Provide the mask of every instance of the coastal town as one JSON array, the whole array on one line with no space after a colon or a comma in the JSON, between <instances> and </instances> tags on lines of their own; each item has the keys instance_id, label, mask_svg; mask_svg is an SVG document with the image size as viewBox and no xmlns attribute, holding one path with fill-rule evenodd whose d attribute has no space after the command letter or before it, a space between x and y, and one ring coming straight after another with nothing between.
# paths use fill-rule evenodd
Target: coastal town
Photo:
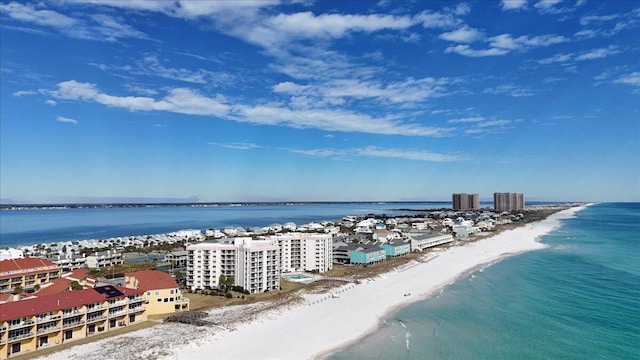
<instances>
[{"instance_id":1,"label":"coastal town","mask_svg":"<svg viewBox=\"0 0 640 360\"><path fill-rule=\"evenodd\" d=\"M162 319L190 324L204 324L230 330L236 322L245 320L269 307L311 294L311 298L341 297L343 291L388 271L402 271L433 259L445 248L472 243L510 229L541 220L571 204L525 207L523 194L494 193L494 207L480 208L478 194L452 194L452 208L416 212L412 215L394 216L377 215L346 216L339 220L296 224L291 222L251 228L227 227L220 229L189 229L163 234L40 244L0 250L0 360L27 354L36 354L73 345L77 340L88 341L99 335L118 334L145 324L154 324ZM211 316L212 312L224 305L253 304L238 316ZM411 292L403 292L402 296L411 297Z\"/></svg>"}]
</instances>

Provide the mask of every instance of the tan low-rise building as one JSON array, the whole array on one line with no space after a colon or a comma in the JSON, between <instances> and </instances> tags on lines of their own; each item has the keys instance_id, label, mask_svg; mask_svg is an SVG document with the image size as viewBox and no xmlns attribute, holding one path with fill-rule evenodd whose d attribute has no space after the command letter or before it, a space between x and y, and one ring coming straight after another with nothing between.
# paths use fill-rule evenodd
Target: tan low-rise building
<instances>
[{"instance_id":1,"label":"tan low-rise building","mask_svg":"<svg viewBox=\"0 0 640 360\"><path fill-rule=\"evenodd\" d=\"M155 270L141 270L139 271L125 273L125 287L145 292L147 307L146 305L148 315L164 314L185 311L189 311L189 299L183 296L175 280L167 273Z\"/></svg>"},{"instance_id":2,"label":"tan low-rise building","mask_svg":"<svg viewBox=\"0 0 640 360\"><path fill-rule=\"evenodd\" d=\"M22 354L84 338L132 324L146 321L147 317L144 291L109 285L90 289L80 290L16 301L0 304L0 359L6 359L12 356Z\"/></svg>"},{"instance_id":3,"label":"tan low-rise building","mask_svg":"<svg viewBox=\"0 0 640 360\"><path fill-rule=\"evenodd\" d=\"M30 289L58 278L61 276L61 271L58 265L48 259L38 258L22 258L18 259L4 260L0 261L0 291L5 292L13 290L17 287L24 289Z\"/></svg>"}]
</instances>

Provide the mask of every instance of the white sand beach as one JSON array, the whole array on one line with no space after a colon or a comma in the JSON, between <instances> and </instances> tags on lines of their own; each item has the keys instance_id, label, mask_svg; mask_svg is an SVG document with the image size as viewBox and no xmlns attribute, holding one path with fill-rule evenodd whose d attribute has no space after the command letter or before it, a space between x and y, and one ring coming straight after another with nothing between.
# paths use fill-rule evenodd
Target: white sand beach
<instances>
[{"instance_id":1,"label":"white sand beach","mask_svg":"<svg viewBox=\"0 0 640 360\"><path fill-rule=\"evenodd\" d=\"M238 324L232 331L207 328L198 328L177 324L165 324L58 352L46 357L48 359L101 359L94 354L106 351L107 346L120 348L113 358L130 359L140 359L148 357L185 360L198 359L306 359L321 358L356 341L377 329L381 321L403 306L424 299L437 292L463 275L508 256L546 247L537 241L539 237L550 232L560 224L559 220L572 217L575 212L582 210L585 206L570 208L554 214L544 220L506 231L492 237L462 246L455 246L431 256L424 262L411 262L402 268L356 284L352 283L336 288L327 294L305 295L305 301L295 305L263 312L250 321ZM150 350L156 342L161 344L162 351ZM123 343L129 343L131 350L128 355Z\"/></svg>"}]
</instances>

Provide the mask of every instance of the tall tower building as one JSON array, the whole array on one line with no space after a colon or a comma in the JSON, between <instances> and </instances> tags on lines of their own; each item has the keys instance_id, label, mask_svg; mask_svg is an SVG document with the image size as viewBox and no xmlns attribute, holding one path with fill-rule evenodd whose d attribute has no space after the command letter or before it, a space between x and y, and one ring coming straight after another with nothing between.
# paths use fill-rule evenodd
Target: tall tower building
<instances>
[{"instance_id":1,"label":"tall tower building","mask_svg":"<svg viewBox=\"0 0 640 360\"><path fill-rule=\"evenodd\" d=\"M524 195L520 193L494 193L494 210L498 212L506 211L519 210L524 209L525 205Z\"/></svg>"},{"instance_id":2,"label":"tall tower building","mask_svg":"<svg viewBox=\"0 0 640 360\"><path fill-rule=\"evenodd\" d=\"M453 210L475 210L480 209L480 205L479 194L455 193L452 196Z\"/></svg>"}]
</instances>

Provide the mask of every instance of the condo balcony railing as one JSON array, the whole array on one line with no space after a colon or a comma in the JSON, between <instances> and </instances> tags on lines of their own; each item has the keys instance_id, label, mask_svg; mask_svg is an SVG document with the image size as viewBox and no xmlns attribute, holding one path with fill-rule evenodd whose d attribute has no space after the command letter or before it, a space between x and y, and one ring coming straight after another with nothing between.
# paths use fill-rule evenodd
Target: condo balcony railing
<instances>
[{"instance_id":1,"label":"condo balcony railing","mask_svg":"<svg viewBox=\"0 0 640 360\"><path fill-rule=\"evenodd\" d=\"M38 324L42 324L45 323L59 320L62 316L60 315L51 315L53 316L39 317L37 319Z\"/></svg>"},{"instance_id":2,"label":"condo balcony railing","mask_svg":"<svg viewBox=\"0 0 640 360\"><path fill-rule=\"evenodd\" d=\"M87 319L86 324L91 323L103 320L107 318L107 316L105 315L100 315L102 316L98 316L92 317Z\"/></svg>"},{"instance_id":3,"label":"condo balcony railing","mask_svg":"<svg viewBox=\"0 0 640 360\"><path fill-rule=\"evenodd\" d=\"M5 326L0 326L0 332L6 331L7 329L7 327Z\"/></svg>"},{"instance_id":4,"label":"condo balcony railing","mask_svg":"<svg viewBox=\"0 0 640 360\"><path fill-rule=\"evenodd\" d=\"M67 318L70 317L82 314L79 312L81 311L75 310L68 312L63 312L63 317Z\"/></svg>"},{"instance_id":5,"label":"condo balcony railing","mask_svg":"<svg viewBox=\"0 0 640 360\"><path fill-rule=\"evenodd\" d=\"M63 324L63 329L66 329L81 325L83 325L86 323L82 320L80 320L76 321L70 322Z\"/></svg>"},{"instance_id":6,"label":"condo balcony railing","mask_svg":"<svg viewBox=\"0 0 640 360\"><path fill-rule=\"evenodd\" d=\"M89 313L98 311L102 311L106 309L108 307L104 305L97 305L90 308L87 308L87 312Z\"/></svg>"},{"instance_id":7,"label":"condo balcony railing","mask_svg":"<svg viewBox=\"0 0 640 360\"><path fill-rule=\"evenodd\" d=\"M120 316L126 314L127 311L123 309L118 311L113 312L109 312L108 317L115 317Z\"/></svg>"},{"instance_id":8,"label":"condo balcony railing","mask_svg":"<svg viewBox=\"0 0 640 360\"><path fill-rule=\"evenodd\" d=\"M109 308L115 307L118 306L126 305L127 304L127 300L119 300L108 304Z\"/></svg>"},{"instance_id":9,"label":"condo balcony railing","mask_svg":"<svg viewBox=\"0 0 640 360\"><path fill-rule=\"evenodd\" d=\"M32 337L34 336L32 332L28 332L30 333L25 333L13 336L8 338L8 340L9 342L23 339L27 338Z\"/></svg>"},{"instance_id":10,"label":"condo balcony railing","mask_svg":"<svg viewBox=\"0 0 640 360\"><path fill-rule=\"evenodd\" d=\"M35 322L31 320L27 320L17 324L10 324L9 327L10 330L16 329L20 328L33 326L35 323Z\"/></svg>"},{"instance_id":11,"label":"condo balcony railing","mask_svg":"<svg viewBox=\"0 0 640 360\"><path fill-rule=\"evenodd\" d=\"M138 307L129 308L128 312L131 313L135 313L140 312L145 310L145 307L143 306L136 306Z\"/></svg>"},{"instance_id":12,"label":"condo balcony railing","mask_svg":"<svg viewBox=\"0 0 640 360\"><path fill-rule=\"evenodd\" d=\"M47 327L38 328L37 330L37 334L39 335L53 332L58 331L61 329L59 326L49 326Z\"/></svg>"}]
</instances>

